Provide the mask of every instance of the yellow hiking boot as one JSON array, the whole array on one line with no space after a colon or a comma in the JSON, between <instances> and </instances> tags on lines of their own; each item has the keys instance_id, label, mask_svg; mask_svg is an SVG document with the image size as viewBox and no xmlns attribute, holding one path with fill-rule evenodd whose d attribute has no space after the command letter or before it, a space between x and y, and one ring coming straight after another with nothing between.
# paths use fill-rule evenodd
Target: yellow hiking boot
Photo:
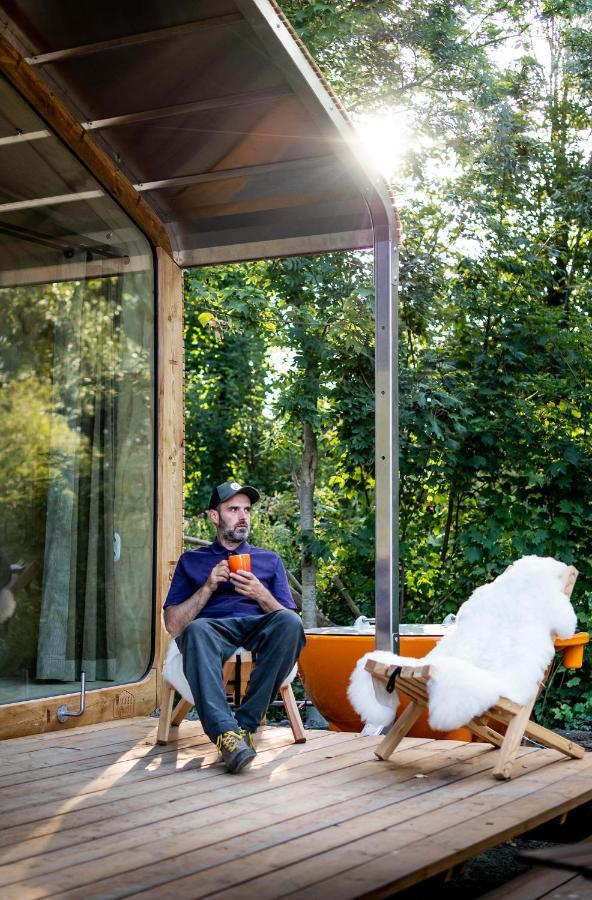
<instances>
[{"instance_id":1,"label":"yellow hiking boot","mask_svg":"<svg viewBox=\"0 0 592 900\"><path fill-rule=\"evenodd\" d=\"M243 726L239 726L239 730L242 737L251 750L256 753L256 749L254 745L254 741L255 733L247 731Z\"/></svg>"},{"instance_id":2,"label":"yellow hiking boot","mask_svg":"<svg viewBox=\"0 0 592 900\"><path fill-rule=\"evenodd\" d=\"M249 745L240 732L228 731L219 735L216 741L216 745L226 766L227 771L234 774L238 773L252 761L256 754L254 750Z\"/></svg>"}]
</instances>

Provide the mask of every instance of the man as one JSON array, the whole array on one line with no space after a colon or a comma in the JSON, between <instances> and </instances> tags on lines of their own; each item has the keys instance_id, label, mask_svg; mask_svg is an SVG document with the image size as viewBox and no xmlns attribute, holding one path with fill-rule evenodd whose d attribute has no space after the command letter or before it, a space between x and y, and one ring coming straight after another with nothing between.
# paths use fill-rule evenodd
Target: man
<instances>
[{"instance_id":1,"label":"man","mask_svg":"<svg viewBox=\"0 0 592 900\"><path fill-rule=\"evenodd\" d=\"M252 505L261 498L255 487L231 481L220 485L211 494L208 516L216 528L216 540L210 545L183 553L178 562L164 606L165 628L176 639L183 658L183 667L204 731L217 746L229 772L237 773L252 761L255 755L253 736L271 701L294 666L305 643L303 628L290 592L284 567L278 554L248 544ZM233 714L226 698L222 677L222 664L239 646L256 654L256 663L245 698ZM228 558L232 553L251 554L251 571L229 572Z\"/></svg>"}]
</instances>

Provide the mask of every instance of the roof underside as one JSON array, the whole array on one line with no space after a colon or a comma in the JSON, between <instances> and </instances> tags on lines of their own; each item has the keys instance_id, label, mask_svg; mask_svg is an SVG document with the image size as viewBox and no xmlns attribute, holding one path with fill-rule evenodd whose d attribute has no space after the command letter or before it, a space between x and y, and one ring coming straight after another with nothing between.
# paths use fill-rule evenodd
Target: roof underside
<instances>
[{"instance_id":1,"label":"roof underside","mask_svg":"<svg viewBox=\"0 0 592 900\"><path fill-rule=\"evenodd\" d=\"M372 245L372 229L364 192L376 179L359 160L349 127L290 31L267 0L151 0L129 3L113 0L1 0L7 36L142 195L166 227L177 263L186 266L279 255L366 247ZM35 186L36 196L17 197L4 181L20 166L27 168L27 153L34 153L39 142L56 140L49 134L38 136L44 125L21 104L1 103L0 154L5 154L0 183L0 215L23 213L22 203L54 198L64 190L47 180ZM86 200L71 198L64 208L64 228L71 233L84 225ZM72 193L88 191L88 186L76 183Z\"/></svg>"}]
</instances>

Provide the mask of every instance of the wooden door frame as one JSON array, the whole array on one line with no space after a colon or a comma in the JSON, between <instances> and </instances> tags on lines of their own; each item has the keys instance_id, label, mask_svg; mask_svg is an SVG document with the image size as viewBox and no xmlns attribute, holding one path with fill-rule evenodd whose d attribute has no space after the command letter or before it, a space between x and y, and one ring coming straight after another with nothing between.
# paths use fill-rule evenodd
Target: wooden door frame
<instances>
[{"instance_id":1,"label":"wooden door frame","mask_svg":"<svg viewBox=\"0 0 592 900\"><path fill-rule=\"evenodd\" d=\"M66 703L72 711L78 709L78 694L65 694L0 705L0 739L53 731L151 713L160 705L162 662L170 641L163 625L161 611L175 565L183 546L184 428L183 272L162 248L156 248L157 363L156 368L157 399L156 406L156 479L155 580L151 610L154 627L154 650L150 667L144 678L137 682L91 690L86 694L86 711L81 718L70 718L62 725L57 718L57 708Z\"/></svg>"},{"instance_id":2,"label":"wooden door frame","mask_svg":"<svg viewBox=\"0 0 592 900\"><path fill-rule=\"evenodd\" d=\"M173 570L183 545L184 427L183 284L183 272L172 258L170 242L164 225L106 153L99 147L70 112L6 38L0 34L0 70L60 139L88 169L149 240L155 254L156 368L156 417L154 433L156 442L155 502L156 508L154 585L151 611L154 628L153 652L149 670L140 681L88 691L86 698L86 711L81 718L70 718L62 725L57 718L57 708L65 703L73 710L78 709L79 695L70 693L0 705L0 739L53 731L151 713L159 706L161 693L161 669L169 639L163 627L161 611Z\"/></svg>"}]
</instances>

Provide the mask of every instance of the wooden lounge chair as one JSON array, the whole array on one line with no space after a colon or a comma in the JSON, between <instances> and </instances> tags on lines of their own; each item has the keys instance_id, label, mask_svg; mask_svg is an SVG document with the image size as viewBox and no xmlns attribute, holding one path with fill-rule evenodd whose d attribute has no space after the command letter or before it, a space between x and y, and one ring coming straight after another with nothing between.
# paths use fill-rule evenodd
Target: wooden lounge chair
<instances>
[{"instance_id":1,"label":"wooden lounge chair","mask_svg":"<svg viewBox=\"0 0 592 900\"><path fill-rule=\"evenodd\" d=\"M229 699L233 705L238 706L246 692L254 664L251 653L241 648L223 664L223 679ZM179 689L166 680L163 673L163 684L161 710L157 734L157 743L166 745L169 741L171 727L178 726L193 705L193 701L182 696L173 709L175 691ZM294 695L291 682L287 680L280 688L280 694L294 737L295 743L306 743L306 735L298 707Z\"/></svg>"},{"instance_id":2,"label":"wooden lounge chair","mask_svg":"<svg viewBox=\"0 0 592 900\"><path fill-rule=\"evenodd\" d=\"M487 711L466 723L466 727L477 737L500 748L500 755L492 774L499 780L505 780L511 777L513 762L522 739L526 737L546 747L557 750L571 758L582 758L586 752L581 746L532 721L530 716L537 698L537 693L528 704L520 705L502 697ZM411 701L376 749L375 754L379 759L387 760L418 719L424 709L429 707L428 686L435 669L435 664L412 667L398 667L368 659L364 665L374 679L384 683L388 692L395 690L405 695ZM567 570L561 590L570 597L578 572L572 565ZM505 727L505 734L498 732L499 722Z\"/></svg>"}]
</instances>

